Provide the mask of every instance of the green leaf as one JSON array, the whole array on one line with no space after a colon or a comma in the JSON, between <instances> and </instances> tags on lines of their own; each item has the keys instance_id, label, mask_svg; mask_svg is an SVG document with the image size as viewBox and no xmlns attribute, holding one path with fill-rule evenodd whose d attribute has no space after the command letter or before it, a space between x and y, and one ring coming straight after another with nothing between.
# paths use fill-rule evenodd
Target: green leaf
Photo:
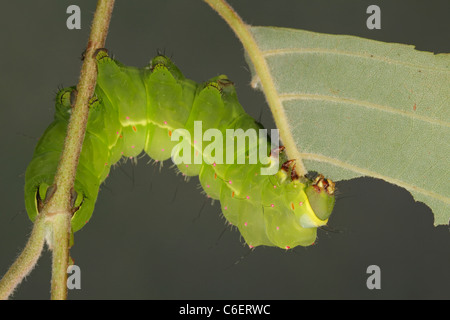
<instances>
[{"instance_id":1,"label":"green leaf","mask_svg":"<svg viewBox=\"0 0 450 320\"><path fill-rule=\"evenodd\" d=\"M400 186L410 191L416 201L422 201L431 208L435 216L434 225L448 224L450 216L450 128L450 55L416 51L414 46L381 42L350 36L320 34L299 30L269 27L251 27L250 29L267 64L287 121L286 125L294 140L303 162L308 170L319 172L335 180L347 179L363 176L375 177ZM259 77L255 76L255 85Z\"/></svg>"}]
</instances>

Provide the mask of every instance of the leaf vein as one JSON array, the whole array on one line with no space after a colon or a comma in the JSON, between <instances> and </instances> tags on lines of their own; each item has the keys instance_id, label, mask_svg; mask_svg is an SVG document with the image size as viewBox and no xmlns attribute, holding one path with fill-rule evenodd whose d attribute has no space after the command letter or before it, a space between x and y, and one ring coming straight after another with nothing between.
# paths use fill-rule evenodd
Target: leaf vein
<instances>
[{"instance_id":1,"label":"leaf vein","mask_svg":"<svg viewBox=\"0 0 450 320\"><path fill-rule=\"evenodd\" d=\"M426 70L446 73L450 71L450 69L438 68L407 62L402 61L388 58L367 53L358 53L347 51L326 49L320 48L288 48L286 49L274 49L262 51L262 55L266 58L270 56L280 55L295 54L330 54L348 56L352 57L368 59L377 60L386 63L391 64L395 64L403 66L410 68L417 68L421 70Z\"/></svg>"},{"instance_id":2,"label":"leaf vein","mask_svg":"<svg viewBox=\"0 0 450 320\"><path fill-rule=\"evenodd\" d=\"M292 100L321 100L358 105L362 106L367 108L374 109L399 115L426 122L430 123L434 125L438 125L446 127L450 127L450 123L446 121L441 120L423 116L409 112L395 109L387 106L359 100L348 98L338 97L326 95L312 94L301 94L285 93L279 95L281 102Z\"/></svg>"}]
</instances>

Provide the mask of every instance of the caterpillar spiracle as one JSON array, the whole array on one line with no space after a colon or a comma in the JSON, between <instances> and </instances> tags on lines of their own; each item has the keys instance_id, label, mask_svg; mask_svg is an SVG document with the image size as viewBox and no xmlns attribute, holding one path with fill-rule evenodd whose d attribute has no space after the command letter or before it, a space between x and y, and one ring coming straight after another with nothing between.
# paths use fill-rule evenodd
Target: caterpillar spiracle
<instances>
[{"instance_id":1,"label":"caterpillar spiracle","mask_svg":"<svg viewBox=\"0 0 450 320\"><path fill-rule=\"evenodd\" d=\"M254 247L261 245L291 248L310 245L315 243L317 228L326 224L334 206L334 183L320 175L313 179L297 176L294 169L295 161L286 158L284 147L273 148L266 131L252 140L250 132L261 132L263 128L247 114L239 103L233 83L222 75L200 84L185 78L169 58L159 54L144 68L128 67L109 57L106 50L99 50L96 54L98 77L95 95L91 101L86 132L74 185L72 231L76 232L86 224L92 215L101 183L106 179L112 166L123 157L136 157L143 151L155 160L162 161L172 158L180 171L187 176L199 176L200 184L210 198L220 200L222 212L229 223L237 227L248 245ZM25 175L25 203L30 220L35 219L52 184L62 149L72 108L71 103L76 92L75 87L60 90L56 98L56 110L54 119L39 141ZM250 161L257 148L267 161ZM234 133L231 141L226 139L231 128ZM200 141L195 139L200 124ZM265 170L271 169L271 174L261 174ZM242 155L244 162L238 160Z\"/></svg>"}]
</instances>

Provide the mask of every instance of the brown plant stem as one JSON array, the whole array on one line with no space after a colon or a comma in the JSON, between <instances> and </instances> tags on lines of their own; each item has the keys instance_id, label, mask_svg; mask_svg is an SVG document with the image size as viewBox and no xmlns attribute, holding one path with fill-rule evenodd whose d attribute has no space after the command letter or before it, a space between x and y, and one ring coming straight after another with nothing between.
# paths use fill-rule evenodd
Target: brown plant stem
<instances>
[{"instance_id":1,"label":"brown plant stem","mask_svg":"<svg viewBox=\"0 0 450 320\"><path fill-rule=\"evenodd\" d=\"M71 200L79 157L84 139L89 109L89 101L94 93L97 77L96 61L94 56L97 49L104 47L115 0L98 0L97 6L94 17L77 88L77 97L69 123L66 137L60 160L54 180L54 193L50 194L34 223L32 233L24 249L0 282L0 299L7 299L22 280L34 267L42 251L45 240L53 252L52 264L51 299L67 299L67 270L69 263L69 244L71 233L71 219L72 215Z\"/></svg>"},{"instance_id":2,"label":"brown plant stem","mask_svg":"<svg viewBox=\"0 0 450 320\"><path fill-rule=\"evenodd\" d=\"M241 42L249 57L254 67L259 79L261 86L274 119L276 125L279 130L280 137L286 149L289 159L295 159L295 169L298 176L304 176L307 172L302 160L302 156L298 149L290 130L287 117L285 113L268 65L263 55L250 30L250 26L246 24L228 3L224 0L203 0L207 3L221 16L235 33L238 38Z\"/></svg>"},{"instance_id":3,"label":"brown plant stem","mask_svg":"<svg viewBox=\"0 0 450 320\"><path fill-rule=\"evenodd\" d=\"M47 218L52 220L52 236L51 245L53 252L51 294L51 299L67 299L67 270L69 259L69 242L71 229L70 220L72 215L70 206L72 189L74 184L80 154L82 149L88 117L89 107L89 101L94 93L97 77L96 61L94 55L97 49L104 47L115 0L99 0L97 5L92 24L90 36L88 42L77 88L77 97L70 120L62 154L55 177L54 184L57 189L47 204Z\"/></svg>"}]
</instances>

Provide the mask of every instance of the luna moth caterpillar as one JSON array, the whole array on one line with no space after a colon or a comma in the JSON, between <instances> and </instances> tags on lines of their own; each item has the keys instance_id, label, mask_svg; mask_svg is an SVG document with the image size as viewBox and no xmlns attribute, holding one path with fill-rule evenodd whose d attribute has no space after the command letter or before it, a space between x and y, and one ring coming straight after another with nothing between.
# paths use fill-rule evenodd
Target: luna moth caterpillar
<instances>
[{"instance_id":1,"label":"luna moth caterpillar","mask_svg":"<svg viewBox=\"0 0 450 320\"><path fill-rule=\"evenodd\" d=\"M72 232L78 231L87 223L93 212L100 186L109 174L111 166L115 164L123 157L135 158L143 151L156 161L172 159L182 173L187 176L199 176L200 183L209 198L220 200L222 212L230 224L237 226L246 242L251 248L262 245L275 246L286 249L314 244L317 228L326 224L334 206L334 183L320 175L313 180L306 177L299 177L295 172L295 161L286 159L284 147L272 148L267 133L252 140L248 132L262 130L261 126L247 114L239 103L233 83L223 75L213 78L202 84L186 79L170 59L162 55L156 56L147 67L141 69L125 66L108 56L106 50L99 50L96 56L98 71L98 77L95 95L91 101L85 138L80 156L74 188L73 203ZM39 141L25 175L25 204L30 219L34 220L39 213L43 200L51 189L72 108L72 102L76 89L72 87L60 90L56 97L56 110L54 119ZM243 143L233 139L227 140L230 129L245 139ZM257 149L268 161L250 161ZM262 174L267 169L276 169L270 174ZM199 124L201 140L196 139Z\"/></svg>"}]
</instances>

